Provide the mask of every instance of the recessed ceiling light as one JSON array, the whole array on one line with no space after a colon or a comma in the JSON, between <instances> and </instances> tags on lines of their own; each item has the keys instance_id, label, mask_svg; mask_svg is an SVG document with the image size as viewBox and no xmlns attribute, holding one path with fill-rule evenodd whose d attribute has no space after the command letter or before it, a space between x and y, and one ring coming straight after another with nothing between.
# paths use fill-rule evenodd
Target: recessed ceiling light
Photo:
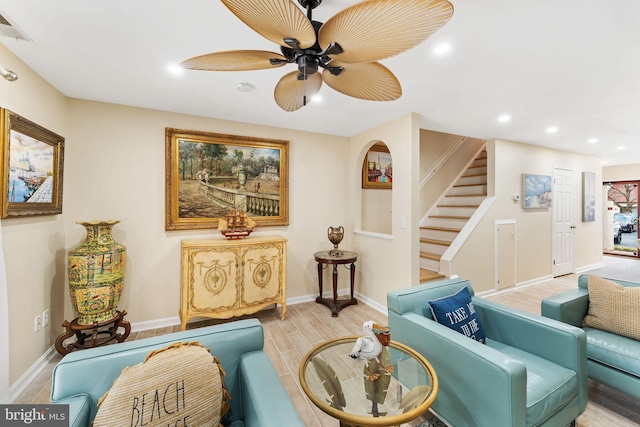
<instances>
[{"instance_id":1,"label":"recessed ceiling light","mask_svg":"<svg viewBox=\"0 0 640 427\"><path fill-rule=\"evenodd\" d=\"M311 99L314 102L321 102L322 100L322 96L317 94L315 95L313 95Z\"/></svg>"},{"instance_id":2,"label":"recessed ceiling light","mask_svg":"<svg viewBox=\"0 0 640 427\"><path fill-rule=\"evenodd\" d=\"M241 82L236 85L236 89L241 92L248 92L252 90L253 90L253 86L249 83L243 82Z\"/></svg>"},{"instance_id":3,"label":"recessed ceiling light","mask_svg":"<svg viewBox=\"0 0 640 427\"><path fill-rule=\"evenodd\" d=\"M178 65L172 64L167 67L168 71L174 74L179 74L183 73L184 69Z\"/></svg>"},{"instance_id":4,"label":"recessed ceiling light","mask_svg":"<svg viewBox=\"0 0 640 427\"><path fill-rule=\"evenodd\" d=\"M592 138L587 141L590 144L594 144L598 142L598 139L594 138Z\"/></svg>"},{"instance_id":5,"label":"recessed ceiling light","mask_svg":"<svg viewBox=\"0 0 640 427\"><path fill-rule=\"evenodd\" d=\"M501 123L505 123L510 121L511 120L511 116L508 114L501 114L497 119L498 122Z\"/></svg>"},{"instance_id":6,"label":"recessed ceiling light","mask_svg":"<svg viewBox=\"0 0 640 427\"><path fill-rule=\"evenodd\" d=\"M618 145L617 150L623 150L627 147L623 146L619 146Z\"/></svg>"},{"instance_id":7,"label":"recessed ceiling light","mask_svg":"<svg viewBox=\"0 0 640 427\"><path fill-rule=\"evenodd\" d=\"M434 54L438 55L442 55L450 51L451 47L450 45L446 43L444 43L437 45L433 50Z\"/></svg>"},{"instance_id":8,"label":"recessed ceiling light","mask_svg":"<svg viewBox=\"0 0 640 427\"><path fill-rule=\"evenodd\" d=\"M547 133L556 133L558 130L558 128L554 126L550 126L552 127L548 127L546 130Z\"/></svg>"}]
</instances>

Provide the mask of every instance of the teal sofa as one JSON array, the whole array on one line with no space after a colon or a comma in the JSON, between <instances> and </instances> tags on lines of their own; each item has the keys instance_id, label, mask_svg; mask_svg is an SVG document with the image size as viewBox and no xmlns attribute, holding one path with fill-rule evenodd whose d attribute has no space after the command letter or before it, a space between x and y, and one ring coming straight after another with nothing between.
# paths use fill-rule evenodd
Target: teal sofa
<instances>
[{"instance_id":1,"label":"teal sofa","mask_svg":"<svg viewBox=\"0 0 640 427\"><path fill-rule=\"evenodd\" d=\"M584 327L587 338L587 363L589 377L597 381L640 399L640 341L589 327ZM588 275L580 275L578 282L578 288L544 299L541 306L542 315L572 325L581 327L584 317L588 314L589 304ZM627 287L639 287L640 283L607 278L606 279Z\"/></svg>"},{"instance_id":2,"label":"teal sofa","mask_svg":"<svg viewBox=\"0 0 640 427\"><path fill-rule=\"evenodd\" d=\"M257 319L249 319L143 339L74 352L67 355L55 366L52 376L51 403L70 404L70 427L89 427L98 410L97 401L108 390L124 368L143 362L151 351L163 348L175 342L197 342L210 349L210 353L218 357L226 373L224 381L231 397L228 401L230 408L222 420L224 426L241 427L281 427L284 419L287 426L303 427L304 425L263 348L264 339L262 326Z\"/></svg>"},{"instance_id":3,"label":"teal sofa","mask_svg":"<svg viewBox=\"0 0 640 427\"><path fill-rule=\"evenodd\" d=\"M587 407L586 337L583 330L566 324L515 309L474 296L471 283L464 279L449 279L421 284L417 286L387 293L389 323L392 339L408 345L423 355L432 365L439 379L440 389L431 409L444 421L454 427L510 427L543 426L564 427L573 422ZM433 320L427 301L454 294L463 287L467 287L471 294L474 307L487 338L484 345Z\"/></svg>"}]
</instances>

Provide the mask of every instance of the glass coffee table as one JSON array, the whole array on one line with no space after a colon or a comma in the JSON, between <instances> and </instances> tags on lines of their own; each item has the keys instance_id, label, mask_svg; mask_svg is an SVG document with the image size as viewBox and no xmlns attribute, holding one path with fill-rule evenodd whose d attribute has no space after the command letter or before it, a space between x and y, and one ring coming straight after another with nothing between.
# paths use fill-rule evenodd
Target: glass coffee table
<instances>
[{"instance_id":1,"label":"glass coffee table","mask_svg":"<svg viewBox=\"0 0 640 427\"><path fill-rule=\"evenodd\" d=\"M396 426L415 419L427 411L437 396L438 384L436 373L426 359L408 346L392 341L382 351L378 357L368 360L352 359L349 355L358 337L350 336L327 341L313 348L303 357L299 370L299 379L304 392L318 408L340 421L340 426Z\"/></svg>"}]
</instances>

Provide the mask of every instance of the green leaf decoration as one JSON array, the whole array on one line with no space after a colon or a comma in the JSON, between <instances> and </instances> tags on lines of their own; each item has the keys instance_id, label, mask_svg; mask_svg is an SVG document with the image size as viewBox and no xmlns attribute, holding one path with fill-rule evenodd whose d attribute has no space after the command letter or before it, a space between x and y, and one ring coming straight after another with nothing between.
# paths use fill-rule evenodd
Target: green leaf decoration
<instances>
[{"instance_id":1,"label":"green leaf decoration","mask_svg":"<svg viewBox=\"0 0 640 427\"><path fill-rule=\"evenodd\" d=\"M321 380L324 388L331 399L330 405L338 410L342 410L346 405L346 401L342 389L341 384L334 370L323 360L316 356L312 358L312 363L317 374Z\"/></svg>"},{"instance_id":2,"label":"green leaf decoration","mask_svg":"<svg viewBox=\"0 0 640 427\"><path fill-rule=\"evenodd\" d=\"M419 385L410 390L402 399L399 405L399 407L403 409L403 414L415 408L421 404L425 401L431 389L431 387L427 385Z\"/></svg>"},{"instance_id":3,"label":"green leaf decoration","mask_svg":"<svg viewBox=\"0 0 640 427\"><path fill-rule=\"evenodd\" d=\"M383 404L386 398L387 393L391 378L391 374L388 370L391 365L391 363L387 347L383 347L379 357L366 360L363 373L365 386L366 398L371 401L379 404Z\"/></svg>"}]
</instances>

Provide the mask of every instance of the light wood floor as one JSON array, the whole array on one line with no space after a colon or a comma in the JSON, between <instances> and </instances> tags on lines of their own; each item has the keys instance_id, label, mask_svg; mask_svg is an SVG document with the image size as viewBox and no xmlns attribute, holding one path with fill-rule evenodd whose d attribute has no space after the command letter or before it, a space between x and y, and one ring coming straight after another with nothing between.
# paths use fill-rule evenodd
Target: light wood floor
<instances>
[{"instance_id":1,"label":"light wood floor","mask_svg":"<svg viewBox=\"0 0 640 427\"><path fill-rule=\"evenodd\" d=\"M346 335L361 335L362 325L367 319L386 324L387 319L385 315L362 303L344 309L337 318L332 318L327 307L312 302L289 306L285 321L280 320L280 309L265 310L255 315L265 327L265 349L306 425L310 427L337 426L337 421L316 408L306 397L300 388L297 370L302 357L313 345L329 339ZM640 425L640 401L589 379L589 402L586 410L578 419L578 427L623 427ZM492 300L538 314L540 313L540 302L543 298L577 287L577 275L573 274L553 279L541 284L533 285L486 297ZM626 257L605 257L606 267L588 272L602 276L636 281L640 280L640 260ZM48 403L51 384L51 370L60 359L58 355L28 388L13 403ZM178 331L179 326L132 333L128 341ZM222 323L220 321L192 322L189 327L200 327L206 324ZM426 415L405 426L416 426L430 414Z\"/></svg>"}]
</instances>

